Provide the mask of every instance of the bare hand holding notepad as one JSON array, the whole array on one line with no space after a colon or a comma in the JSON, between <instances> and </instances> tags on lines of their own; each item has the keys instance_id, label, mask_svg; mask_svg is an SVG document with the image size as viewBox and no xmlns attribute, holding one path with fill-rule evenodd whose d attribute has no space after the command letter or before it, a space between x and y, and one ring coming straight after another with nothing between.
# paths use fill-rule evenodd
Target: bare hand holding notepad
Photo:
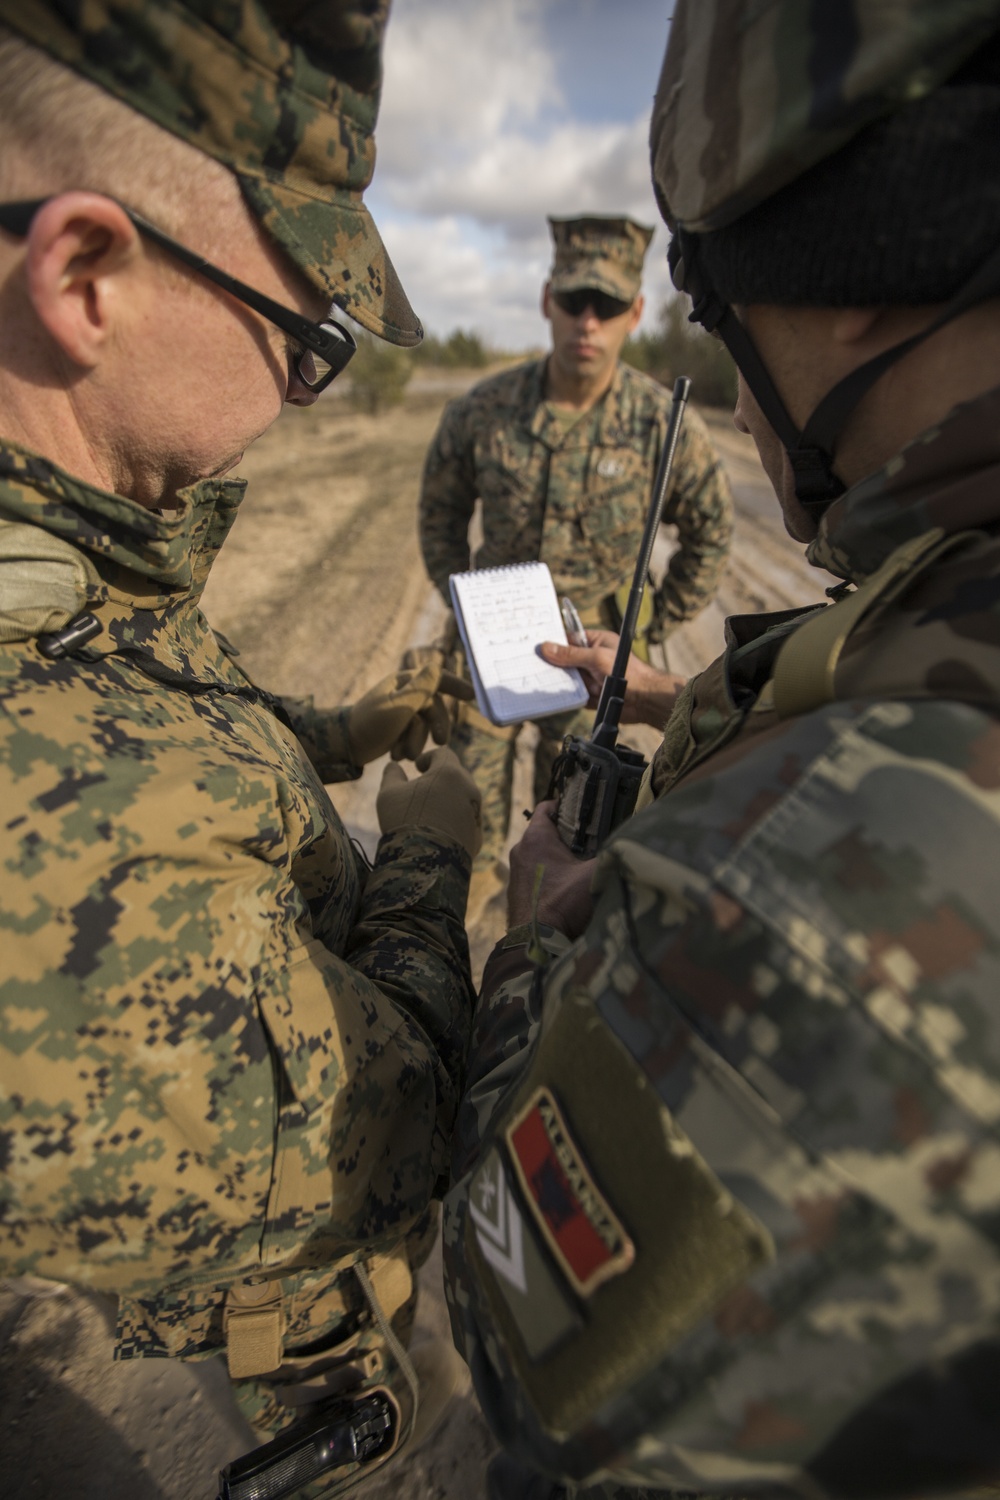
<instances>
[{"instance_id":1,"label":"bare hand holding notepad","mask_svg":"<svg viewBox=\"0 0 1000 1500\"><path fill-rule=\"evenodd\" d=\"M550 665L536 651L543 641L566 643L566 634L549 568L545 563L536 562L450 575L450 592L480 712L498 726L573 710L587 705L588 690L578 672Z\"/></svg>"}]
</instances>

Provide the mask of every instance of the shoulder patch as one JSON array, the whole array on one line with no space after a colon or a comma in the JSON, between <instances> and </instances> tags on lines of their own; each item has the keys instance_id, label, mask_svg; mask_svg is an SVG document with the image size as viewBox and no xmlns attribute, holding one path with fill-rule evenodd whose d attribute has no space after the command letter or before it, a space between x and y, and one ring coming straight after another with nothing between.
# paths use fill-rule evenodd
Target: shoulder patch
<instances>
[{"instance_id":1,"label":"shoulder patch","mask_svg":"<svg viewBox=\"0 0 1000 1500\"><path fill-rule=\"evenodd\" d=\"M529 1208L553 1256L578 1295L588 1298L602 1283L628 1269L635 1259L635 1246L595 1182L550 1090L538 1088L505 1131L510 1155Z\"/></svg>"},{"instance_id":2,"label":"shoulder patch","mask_svg":"<svg viewBox=\"0 0 1000 1500\"><path fill-rule=\"evenodd\" d=\"M491 1151L476 1174L469 1195L470 1226L478 1254L493 1273L496 1289L510 1313L530 1363L547 1357L582 1327L582 1317L568 1288L559 1279L537 1240L530 1221L525 1224L498 1150Z\"/></svg>"}]
</instances>

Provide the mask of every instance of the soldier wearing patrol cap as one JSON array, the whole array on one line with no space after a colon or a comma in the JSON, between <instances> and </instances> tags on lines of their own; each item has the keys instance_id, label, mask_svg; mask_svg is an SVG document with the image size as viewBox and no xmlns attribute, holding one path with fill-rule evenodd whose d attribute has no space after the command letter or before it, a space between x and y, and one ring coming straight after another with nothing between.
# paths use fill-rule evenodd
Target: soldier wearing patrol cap
<instances>
[{"instance_id":1,"label":"soldier wearing patrol cap","mask_svg":"<svg viewBox=\"0 0 1000 1500\"><path fill-rule=\"evenodd\" d=\"M652 231L626 217L589 216L549 219L554 246L553 268L542 293L542 310L551 327L550 354L485 380L448 406L426 457L420 501L420 539L427 570L448 604L450 574L470 567L468 532L477 498L482 502L483 541L470 565L484 568L541 559L549 565L558 594L570 595L585 625L616 625L621 618L615 596L628 591L668 417L670 397L663 387L620 362L618 355L642 314L641 274ZM676 530L678 544L662 582L647 598L640 651L701 610L715 594L729 547L732 525L730 489L701 418L691 413L681 434L663 521ZM500 730L471 708L465 711L451 742L483 791L484 842L475 866L469 909L470 922L503 881L497 863L507 837L516 725ZM553 760L566 733L588 731L592 716L587 713L541 719L535 771L536 800L547 791Z\"/></svg>"},{"instance_id":2,"label":"soldier wearing patrol cap","mask_svg":"<svg viewBox=\"0 0 1000 1500\"><path fill-rule=\"evenodd\" d=\"M753 434L790 532L844 582L829 606L729 621L727 653L680 694L639 811L590 866L573 862L542 808L512 858L511 928L488 962L476 1021L444 1234L453 1325L492 1425L510 1451L491 1470L490 1499L684 1494L843 1497L982 1493L1000 1480L1000 1149L1000 914L995 893L1000 845L1000 5L778 0L766 6L683 0L677 5L652 123L654 182L674 237L670 258L696 318L727 341L741 372L736 424ZM606 642L549 656L593 668L607 662ZM637 664L638 707L657 700L655 673ZM534 911L530 896L538 863L547 869Z\"/></svg>"},{"instance_id":3,"label":"soldier wearing patrol cap","mask_svg":"<svg viewBox=\"0 0 1000 1500\"><path fill-rule=\"evenodd\" d=\"M325 711L269 695L230 660L197 608L202 588L244 493L229 471L287 402L310 404L348 360L354 342L330 302L379 336L411 346L422 333L360 196L371 175L385 5L339 0L321 7L269 5L262 0L98 0L81 7L31 0L0 0L0 420L0 929L0 1135L3 1163L0 1271L71 1282L117 1298L119 1356L227 1357L242 1408L263 1434L327 1391L383 1387L396 1447L412 1428L418 1375L401 1348L413 1317L413 1268L429 1242L428 1210L444 1171L472 1004L462 912L478 837L478 792L448 750L435 751L422 778L390 765L378 802L383 838L372 870L358 858L323 788L393 746L416 754L428 722L441 729L445 680L434 666L390 679L353 707ZM421 1391L421 1411L432 1414L441 1383Z\"/></svg>"}]
</instances>

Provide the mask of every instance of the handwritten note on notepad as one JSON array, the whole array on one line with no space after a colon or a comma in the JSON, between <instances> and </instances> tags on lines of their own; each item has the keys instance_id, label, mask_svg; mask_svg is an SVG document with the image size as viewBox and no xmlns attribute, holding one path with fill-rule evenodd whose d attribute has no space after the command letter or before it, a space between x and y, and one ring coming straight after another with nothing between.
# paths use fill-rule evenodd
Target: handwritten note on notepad
<instances>
[{"instance_id":1,"label":"handwritten note on notepad","mask_svg":"<svg viewBox=\"0 0 1000 1500\"><path fill-rule=\"evenodd\" d=\"M579 672L552 666L536 653L541 641L567 642L552 577L546 563L536 562L455 574L450 576L450 590L480 712L495 724L504 725L584 707L589 695Z\"/></svg>"}]
</instances>

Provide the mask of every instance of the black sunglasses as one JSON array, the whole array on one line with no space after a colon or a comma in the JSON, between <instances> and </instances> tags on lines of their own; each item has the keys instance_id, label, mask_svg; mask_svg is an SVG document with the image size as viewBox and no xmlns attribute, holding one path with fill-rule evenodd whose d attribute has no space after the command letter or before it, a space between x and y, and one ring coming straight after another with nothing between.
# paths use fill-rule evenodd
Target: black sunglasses
<instances>
[{"instance_id":1,"label":"black sunglasses","mask_svg":"<svg viewBox=\"0 0 1000 1500\"><path fill-rule=\"evenodd\" d=\"M570 316L578 317L590 308L599 321L604 322L623 315L632 306L632 302L615 298L596 288L582 288L571 291L558 291L552 293L553 299L558 307Z\"/></svg>"},{"instance_id":2,"label":"black sunglasses","mask_svg":"<svg viewBox=\"0 0 1000 1500\"><path fill-rule=\"evenodd\" d=\"M315 323L236 279L173 239L127 206L118 203L140 233L268 320L302 346L293 358L297 378L313 393L321 393L346 366L356 351L356 342L347 329L335 321ZM0 227L20 237L27 234L34 216L48 199L0 204Z\"/></svg>"}]
</instances>

